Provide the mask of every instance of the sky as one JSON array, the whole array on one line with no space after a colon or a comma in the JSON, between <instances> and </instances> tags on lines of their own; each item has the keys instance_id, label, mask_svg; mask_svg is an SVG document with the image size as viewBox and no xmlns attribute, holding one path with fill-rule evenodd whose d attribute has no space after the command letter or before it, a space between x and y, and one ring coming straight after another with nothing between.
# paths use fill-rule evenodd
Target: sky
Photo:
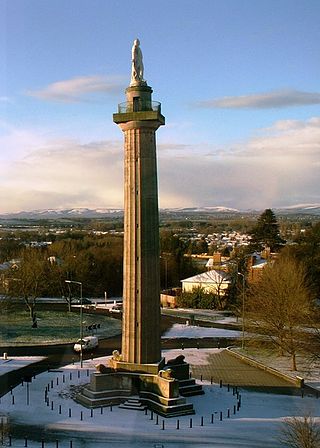
<instances>
[{"instance_id":1,"label":"sky","mask_svg":"<svg viewBox=\"0 0 320 448\"><path fill-rule=\"evenodd\" d=\"M0 166L0 213L27 210L83 207L96 208L123 208L123 133L111 120L119 103L125 101L125 89L130 83L132 42L136 38L140 39L144 63L144 77L153 89L153 100L161 102L166 124L157 131L159 202L160 208L215 206L223 206L241 209L259 209L320 202L319 176L320 170L320 62L319 53L320 31L320 0L164 0L155 3L148 0L51 0L0 0Z\"/></svg>"}]
</instances>

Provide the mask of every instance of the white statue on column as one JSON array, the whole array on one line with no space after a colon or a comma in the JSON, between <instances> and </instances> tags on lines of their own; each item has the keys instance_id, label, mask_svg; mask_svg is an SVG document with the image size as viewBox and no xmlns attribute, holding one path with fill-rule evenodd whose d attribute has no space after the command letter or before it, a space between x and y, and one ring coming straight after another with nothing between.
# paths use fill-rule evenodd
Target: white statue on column
<instances>
[{"instance_id":1,"label":"white statue on column","mask_svg":"<svg viewBox=\"0 0 320 448\"><path fill-rule=\"evenodd\" d=\"M139 39L135 39L133 44L132 51L132 67L131 80L130 85L132 86L137 85L141 83L145 84L143 77L144 68L143 63L143 59L142 52L140 47L140 43Z\"/></svg>"}]
</instances>

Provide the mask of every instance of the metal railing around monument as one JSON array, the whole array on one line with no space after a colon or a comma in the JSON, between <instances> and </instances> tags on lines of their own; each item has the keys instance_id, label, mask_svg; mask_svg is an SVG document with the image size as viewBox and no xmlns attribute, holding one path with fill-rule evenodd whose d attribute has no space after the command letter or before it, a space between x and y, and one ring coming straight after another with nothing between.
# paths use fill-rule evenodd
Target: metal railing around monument
<instances>
[{"instance_id":1,"label":"metal railing around monument","mask_svg":"<svg viewBox=\"0 0 320 448\"><path fill-rule=\"evenodd\" d=\"M138 100L140 101L126 102L125 102L118 104L118 113L129 113L133 112L152 111L161 113L161 104L160 102L152 101L144 101Z\"/></svg>"}]
</instances>

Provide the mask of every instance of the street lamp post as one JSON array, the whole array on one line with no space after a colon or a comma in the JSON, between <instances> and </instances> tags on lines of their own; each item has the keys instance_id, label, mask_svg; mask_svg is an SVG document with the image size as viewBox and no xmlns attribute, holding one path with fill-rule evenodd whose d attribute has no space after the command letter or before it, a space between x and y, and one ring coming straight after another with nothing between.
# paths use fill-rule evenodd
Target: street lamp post
<instances>
[{"instance_id":1,"label":"street lamp post","mask_svg":"<svg viewBox=\"0 0 320 448\"><path fill-rule=\"evenodd\" d=\"M75 281L69 280L65 280L65 283L72 284L76 284L80 286L80 342L80 368L84 367L83 366L83 348L82 344L83 334L83 327L82 323L83 319L83 307L82 286L82 282Z\"/></svg>"},{"instance_id":2,"label":"street lamp post","mask_svg":"<svg viewBox=\"0 0 320 448\"><path fill-rule=\"evenodd\" d=\"M237 272L237 275L240 275L242 278L242 349L244 349L245 343L244 345L245 321L245 277L243 273Z\"/></svg>"}]
</instances>

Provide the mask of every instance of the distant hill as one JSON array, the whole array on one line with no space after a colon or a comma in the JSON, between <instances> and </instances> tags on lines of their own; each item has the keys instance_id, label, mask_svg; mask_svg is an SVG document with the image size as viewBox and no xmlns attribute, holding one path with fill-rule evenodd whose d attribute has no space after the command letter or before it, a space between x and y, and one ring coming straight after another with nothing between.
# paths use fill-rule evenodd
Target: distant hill
<instances>
[{"instance_id":1,"label":"distant hill","mask_svg":"<svg viewBox=\"0 0 320 448\"><path fill-rule=\"evenodd\" d=\"M50 219L73 218L102 218L104 217L115 218L123 216L123 209L117 208L99 208L95 209L83 208L70 208L68 209L50 209L42 210L24 211L13 213L5 213L0 215L0 219ZM241 215L245 214L258 215L264 210L243 210L222 206L208 206L206 207L195 207L173 208L160 209L160 213L164 215L172 215L177 216L201 214L204 215ZM320 204L300 204L273 209L277 215L307 215L320 216Z\"/></svg>"}]
</instances>

